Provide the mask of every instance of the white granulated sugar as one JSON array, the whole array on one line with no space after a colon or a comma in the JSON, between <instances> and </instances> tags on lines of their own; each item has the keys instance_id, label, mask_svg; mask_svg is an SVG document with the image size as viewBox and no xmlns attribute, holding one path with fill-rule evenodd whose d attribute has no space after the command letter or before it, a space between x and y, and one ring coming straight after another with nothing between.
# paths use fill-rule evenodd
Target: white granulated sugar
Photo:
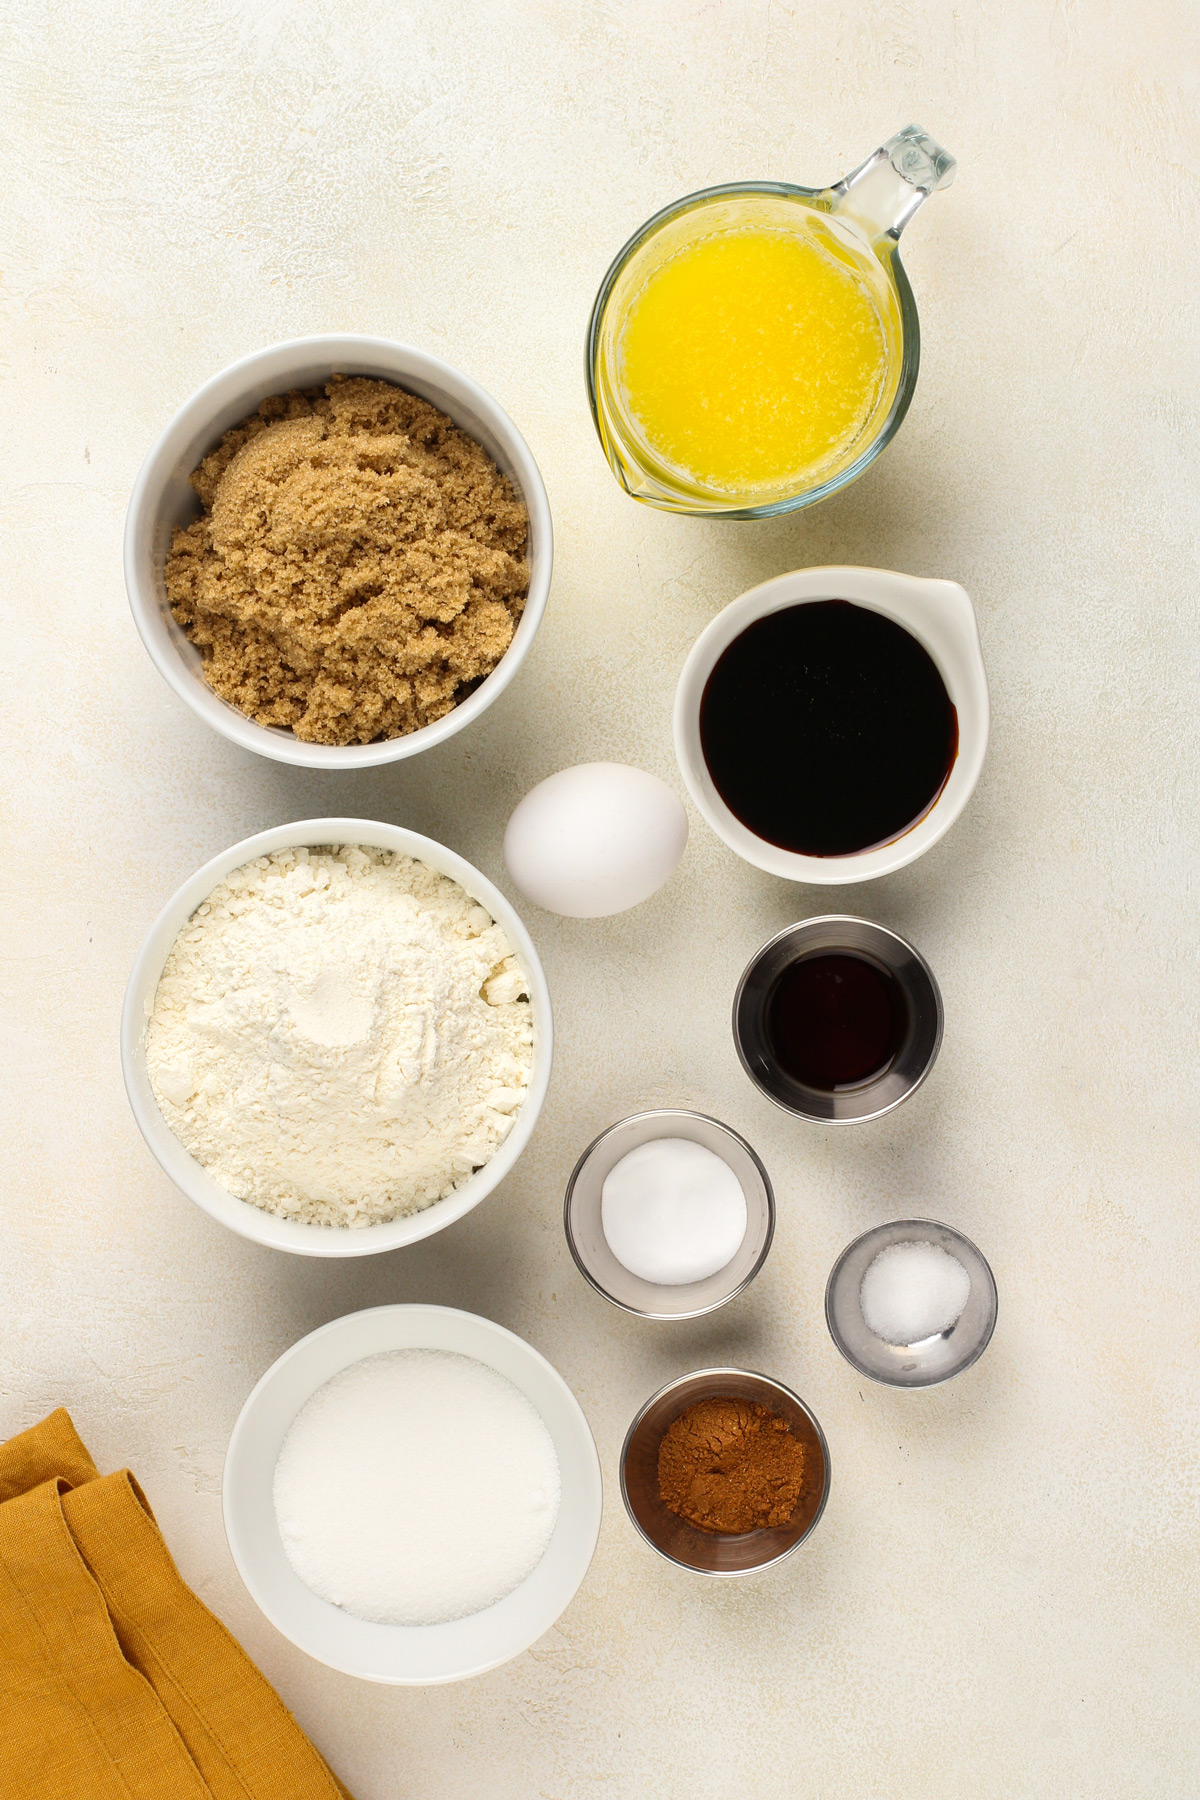
<instances>
[{"instance_id":1,"label":"white granulated sugar","mask_svg":"<svg viewBox=\"0 0 1200 1800\"><path fill-rule=\"evenodd\" d=\"M330 1226L365 1226L419 1210L448 1195L488 1161L510 1130L532 1073L533 1027L526 981L503 930L457 883L413 859L372 849L286 850L243 866L214 890L177 936L158 986L145 1040L148 1076L165 1120L189 1152L231 1194L284 1217Z\"/></svg>"},{"instance_id":2,"label":"white granulated sugar","mask_svg":"<svg viewBox=\"0 0 1200 1800\"><path fill-rule=\"evenodd\" d=\"M860 1288L860 1306L866 1326L876 1336L895 1347L919 1343L952 1327L961 1315L971 1292L970 1274L957 1259L937 1244L923 1240L895 1243L879 1253L865 1271Z\"/></svg>"},{"instance_id":3,"label":"white granulated sugar","mask_svg":"<svg viewBox=\"0 0 1200 1800\"><path fill-rule=\"evenodd\" d=\"M477 1613L510 1593L538 1566L553 1533L560 1505L560 1472L553 1441L534 1405L504 1376L472 1358L442 1351L406 1350L372 1356L350 1366L321 1387L299 1412L285 1439L274 1471L274 1507L285 1552L298 1577L318 1596L365 1620L408 1626L442 1623Z\"/></svg>"}]
</instances>

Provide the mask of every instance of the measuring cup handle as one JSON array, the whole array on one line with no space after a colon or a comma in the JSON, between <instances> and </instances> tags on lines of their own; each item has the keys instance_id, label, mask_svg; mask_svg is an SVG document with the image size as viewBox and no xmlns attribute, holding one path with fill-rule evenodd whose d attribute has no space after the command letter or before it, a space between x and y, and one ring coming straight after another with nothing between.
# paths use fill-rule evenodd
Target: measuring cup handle
<instances>
[{"instance_id":1,"label":"measuring cup handle","mask_svg":"<svg viewBox=\"0 0 1200 1800\"><path fill-rule=\"evenodd\" d=\"M951 184L957 168L956 160L917 125L910 125L895 134L859 167L829 189L830 211L847 216L876 241L886 236L897 240L905 225L930 194Z\"/></svg>"}]
</instances>

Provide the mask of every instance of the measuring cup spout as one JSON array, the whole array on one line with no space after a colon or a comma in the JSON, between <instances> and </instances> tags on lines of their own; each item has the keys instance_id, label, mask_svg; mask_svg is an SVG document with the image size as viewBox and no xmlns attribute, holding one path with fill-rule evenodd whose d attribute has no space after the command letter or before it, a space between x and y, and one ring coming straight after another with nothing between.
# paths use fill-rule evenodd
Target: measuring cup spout
<instances>
[{"instance_id":1,"label":"measuring cup spout","mask_svg":"<svg viewBox=\"0 0 1200 1800\"><path fill-rule=\"evenodd\" d=\"M830 211L844 216L861 228L874 243L886 237L898 239L905 225L930 194L951 184L957 167L956 160L917 125L909 125L894 135L858 168L843 178L829 190Z\"/></svg>"}]
</instances>

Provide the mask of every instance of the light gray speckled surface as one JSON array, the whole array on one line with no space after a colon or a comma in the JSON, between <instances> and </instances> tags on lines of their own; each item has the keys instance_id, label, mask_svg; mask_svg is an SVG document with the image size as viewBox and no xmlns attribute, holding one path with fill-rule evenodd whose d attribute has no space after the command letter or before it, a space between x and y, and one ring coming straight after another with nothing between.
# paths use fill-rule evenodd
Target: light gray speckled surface
<instances>
[{"instance_id":1,"label":"light gray speckled surface","mask_svg":"<svg viewBox=\"0 0 1200 1800\"><path fill-rule=\"evenodd\" d=\"M0 533L5 592L4 1007L1 1435L65 1401L102 1466L137 1470L187 1578L234 1629L362 1800L828 1800L1178 1800L1200 1786L1197 1692L1196 920L1197 42L1188 0L854 6L763 0L466 4L9 3L2 46L6 129ZM857 561L959 578L976 599L996 703L992 754L969 814L918 866L838 899L912 935L938 971L948 1008L945 1050L927 1088L892 1120L848 1134L798 1127L754 1093L736 1066L726 1018L735 976L758 941L824 900L741 866L698 821L682 872L646 907L607 923L570 923L527 911L556 999L560 1057L542 1125L513 1178L478 1213L424 1246L361 1266L308 1265L233 1241L159 1176L127 1113L117 1065L117 1013L128 964L160 903L198 863L235 838L292 815L361 811L438 835L501 880L500 831L517 796L563 763L611 756L675 782L668 707L679 663L700 627L738 591L790 565ZM126 497L145 450L172 410L214 369L271 339L330 328L406 337L463 365L512 411L543 466L558 529L558 566L547 620L526 670L482 723L419 762L343 782L261 763L207 734L160 681L137 641L124 600L119 549ZM406 1297L463 1304L525 1333L574 1385L599 1440L609 1497L594 1569L558 1628L518 1662L469 1686L426 1692L359 1687L294 1653L253 1609L226 1553L217 1494L226 1435L253 1380L299 1334L346 1309ZM705 182L757 175L830 180L913 117L960 157L958 185L928 205L904 241L926 340L922 381L902 436L862 482L815 513L759 527L682 521L635 507L607 477L583 402L580 340L607 257L655 206ZM737 1305L698 1325L638 1328L584 1288L560 1232L561 1186L580 1147L613 1117L656 1101L709 1108L753 1140L778 1184L781 1228L765 1274ZM668 1569L637 1542L617 1499L614 1458L631 1412L662 1378L723 1357L763 1367L801 1390L829 1432L836 1480L812 1545L773 1580L715 1588ZM959 1224L993 1260L1002 1310L989 1355L956 1385L914 1397L867 1389L835 1355L820 1316L824 1276L844 1241L871 1223L915 1209Z\"/></svg>"}]
</instances>

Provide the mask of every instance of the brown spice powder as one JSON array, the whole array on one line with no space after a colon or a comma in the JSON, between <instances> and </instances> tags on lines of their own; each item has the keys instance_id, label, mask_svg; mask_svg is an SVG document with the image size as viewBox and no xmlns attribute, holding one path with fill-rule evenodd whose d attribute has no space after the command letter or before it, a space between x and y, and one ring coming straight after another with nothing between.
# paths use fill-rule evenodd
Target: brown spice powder
<instances>
[{"instance_id":1,"label":"brown spice powder","mask_svg":"<svg viewBox=\"0 0 1200 1800\"><path fill-rule=\"evenodd\" d=\"M482 447L429 403L381 380L335 377L326 387L272 398L226 435L190 478L205 508L198 521L174 533L165 573L172 613L204 657L204 675L214 691L261 725L290 728L299 739L326 744L362 743L406 734L445 715L497 665L511 641L528 589L526 508Z\"/></svg>"},{"instance_id":2,"label":"brown spice powder","mask_svg":"<svg viewBox=\"0 0 1200 1800\"><path fill-rule=\"evenodd\" d=\"M794 1436L786 1420L756 1402L711 1397L691 1405L666 1429L657 1458L660 1498L669 1509L702 1531L729 1535L788 1524L804 1486L805 1453L803 1444Z\"/></svg>"}]
</instances>

